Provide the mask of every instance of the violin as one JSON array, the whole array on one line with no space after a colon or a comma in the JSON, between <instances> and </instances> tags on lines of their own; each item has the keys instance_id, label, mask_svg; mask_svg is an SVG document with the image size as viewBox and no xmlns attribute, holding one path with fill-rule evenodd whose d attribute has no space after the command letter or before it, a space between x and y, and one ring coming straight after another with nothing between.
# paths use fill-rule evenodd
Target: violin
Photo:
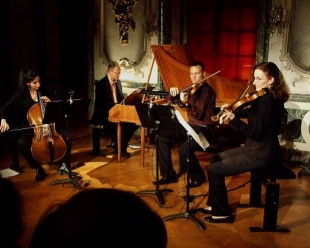
<instances>
[{"instance_id":1,"label":"violin","mask_svg":"<svg viewBox=\"0 0 310 248\"><path fill-rule=\"evenodd\" d=\"M222 69L218 71L201 80L194 83L188 87L179 92L176 96L172 97L171 98L171 102L176 104L180 106L181 107L187 106L187 105L186 101L185 103L180 100L180 93L184 93L190 90L188 93L189 96L194 94L203 84L206 80L222 71L224 69Z\"/></svg>"},{"instance_id":2,"label":"violin","mask_svg":"<svg viewBox=\"0 0 310 248\"><path fill-rule=\"evenodd\" d=\"M43 124L43 122L45 111L45 106L41 98L41 94L38 90L39 103L34 104L27 112L27 118L29 123L34 129L34 137L32 141L31 151L34 158L38 161L42 163L52 163L58 161L63 158L66 152L66 143L62 138L57 132L55 128L55 123Z\"/></svg>"},{"instance_id":3,"label":"violin","mask_svg":"<svg viewBox=\"0 0 310 248\"><path fill-rule=\"evenodd\" d=\"M244 96L240 98L235 102L229 105L224 107L217 115L211 117L211 120L215 122L219 121L220 117L223 115L225 110L231 110L233 111L241 107L245 107L249 105L255 100L264 95L268 92L267 91L266 89L263 89L250 94L246 93Z\"/></svg>"}]
</instances>

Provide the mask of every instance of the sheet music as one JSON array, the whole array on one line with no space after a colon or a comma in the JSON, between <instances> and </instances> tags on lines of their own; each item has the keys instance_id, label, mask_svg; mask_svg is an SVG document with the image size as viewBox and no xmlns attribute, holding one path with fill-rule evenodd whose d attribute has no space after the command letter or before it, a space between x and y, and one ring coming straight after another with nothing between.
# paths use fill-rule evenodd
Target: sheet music
<instances>
[{"instance_id":1,"label":"sheet music","mask_svg":"<svg viewBox=\"0 0 310 248\"><path fill-rule=\"evenodd\" d=\"M5 168L7 169L0 170L0 174L2 178L5 178L15 176L19 174L20 174L20 173L13 170L9 168Z\"/></svg>"},{"instance_id":2,"label":"sheet music","mask_svg":"<svg viewBox=\"0 0 310 248\"><path fill-rule=\"evenodd\" d=\"M201 132L197 134L193 129L184 119L181 114L178 110L175 110L175 113L177 118L180 123L187 131L198 144L205 150L209 145L209 144L205 137L204 136Z\"/></svg>"}]
</instances>

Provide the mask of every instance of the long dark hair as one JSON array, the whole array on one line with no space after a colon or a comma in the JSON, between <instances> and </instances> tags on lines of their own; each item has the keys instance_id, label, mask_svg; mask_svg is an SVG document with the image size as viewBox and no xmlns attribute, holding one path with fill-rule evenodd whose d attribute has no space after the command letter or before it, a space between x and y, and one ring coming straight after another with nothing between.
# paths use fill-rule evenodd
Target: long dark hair
<instances>
[{"instance_id":1,"label":"long dark hair","mask_svg":"<svg viewBox=\"0 0 310 248\"><path fill-rule=\"evenodd\" d=\"M39 75L36 69L32 68L22 68L19 75L19 85L21 89L28 89L28 87L26 83L28 83L34 80Z\"/></svg>"},{"instance_id":2,"label":"long dark hair","mask_svg":"<svg viewBox=\"0 0 310 248\"><path fill-rule=\"evenodd\" d=\"M289 97L289 89L286 83L282 73L277 66L277 65L272 62L262 62L254 67L253 73L255 72L254 71L258 69L262 71L266 74L267 77L272 77L274 78L274 82L271 87L270 91L271 91L275 98L282 99L284 103L285 102L288 101Z\"/></svg>"}]
</instances>

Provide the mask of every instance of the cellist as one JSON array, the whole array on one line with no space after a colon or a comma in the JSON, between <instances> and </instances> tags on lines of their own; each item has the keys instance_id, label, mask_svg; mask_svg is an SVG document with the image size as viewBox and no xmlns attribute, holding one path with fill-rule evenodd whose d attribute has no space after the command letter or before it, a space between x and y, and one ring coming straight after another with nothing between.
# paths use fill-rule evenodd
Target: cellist
<instances>
[{"instance_id":1,"label":"cellist","mask_svg":"<svg viewBox=\"0 0 310 248\"><path fill-rule=\"evenodd\" d=\"M4 132L10 129L10 126L23 127L30 127L29 123L27 119L27 112L33 105L39 101L38 96L38 91L41 85L41 80L39 75L36 69L28 68L24 68L20 70L19 81L19 85L20 89L3 105L0 112L1 118L0 132ZM45 179L46 173L40 162L37 161L33 156L31 151L32 139L34 136L34 132L32 128L26 128L10 133L16 138L18 147L20 152L27 162L32 169L35 169L36 172L35 181L41 181ZM52 101L46 96L42 96L41 98L44 103Z\"/></svg>"}]
</instances>

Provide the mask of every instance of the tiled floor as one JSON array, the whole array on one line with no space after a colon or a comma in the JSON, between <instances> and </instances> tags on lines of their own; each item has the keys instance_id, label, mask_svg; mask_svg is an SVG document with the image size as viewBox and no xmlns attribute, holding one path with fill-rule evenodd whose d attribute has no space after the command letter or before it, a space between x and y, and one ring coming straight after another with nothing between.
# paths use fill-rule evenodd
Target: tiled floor
<instances>
[{"instance_id":1,"label":"tiled floor","mask_svg":"<svg viewBox=\"0 0 310 248\"><path fill-rule=\"evenodd\" d=\"M154 147L145 150L145 166L141 166L140 150L127 149L131 154L130 158L118 163L115 156L110 150L104 147L109 141L102 136L102 153L106 153L106 156L95 156L91 154L91 130L89 127L74 130L71 161L73 168L81 174L82 178L78 185L82 188L87 187L110 187L137 192L163 218L175 214L182 213L183 217L170 219L165 221L168 233L168 248L235 247L310 247L310 241L308 237L310 226L310 177L304 176L291 180L277 180L280 184L280 196L277 221L280 227L285 227L290 229L289 233L269 232L262 232L254 233L249 231L250 226L263 226L264 208L239 208L238 203L249 203L249 185L250 174L246 173L241 175L227 178L227 187L229 191L229 200L236 213L236 221L231 224L216 224L206 223L204 219L205 215L199 212L194 214L193 210L199 207L204 207L207 199L208 187L207 181L202 186L190 190L191 200L187 210L185 198L186 190L185 186L186 178L182 176L177 183L159 187L161 191L167 188L173 192L162 192L165 202L163 206L158 205L158 198L155 192L155 187L152 183L155 179L156 164ZM50 204L67 199L78 191L72 183L57 184L50 187L50 183L68 179L67 175L57 175L57 166L43 165L49 176L42 182L34 182L35 172L20 158L20 164L24 172L16 176L10 178L21 192L25 202L25 218L27 227L19 243L23 248L28 246L33 229L40 216ZM10 147L2 144L1 149L1 169L8 168L11 162ZM209 163L210 155L203 153L197 154L205 171ZM191 219L187 218L188 214L197 218L206 230L201 230L199 225ZM173 150L173 160L177 171L178 163L177 150ZM301 170L297 167L291 167L296 174ZM145 190L152 190L146 194ZM138 140L132 140L133 144Z\"/></svg>"}]
</instances>

